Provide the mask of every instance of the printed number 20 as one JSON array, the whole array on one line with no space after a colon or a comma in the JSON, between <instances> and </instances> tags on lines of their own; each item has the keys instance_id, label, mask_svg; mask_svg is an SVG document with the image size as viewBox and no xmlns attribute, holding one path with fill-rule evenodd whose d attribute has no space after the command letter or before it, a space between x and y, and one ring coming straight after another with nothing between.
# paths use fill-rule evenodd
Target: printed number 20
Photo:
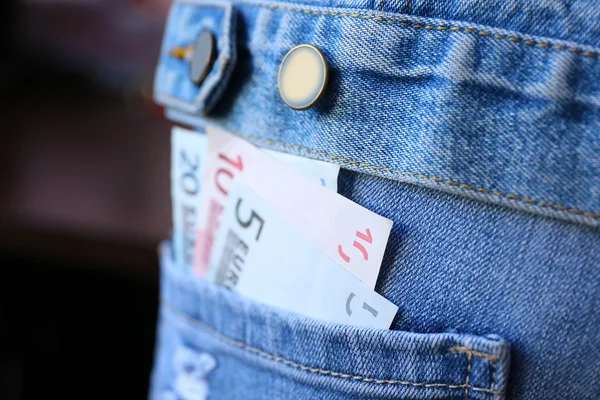
<instances>
[{"instance_id":1,"label":"printed number 20","mask_svg":"<svg viewBox=\"0 0 600 400\"><path fill-rule=\"evenodd\" d=\"M200 184L197 175L200 162L197 154L193 159L190 159L188 155L185 151L181 151L180 156L180 161L186 169L182 171L183 173L180 178L180 184L183 190L189 195L196 195L200 188Z\"/></svg>"},{"instance_id":2,"label":"printed number 20","mask_svg":"<svg viewBox=\"0 0 600 400\"><path fill-rule=\"evenodd\" d=\"M236 209L236 218L238 222L242 227L247 228L251 225L255 218L259 223L259 227L256 236L256 241L258 241L264 225L264 221L262 217L260 217L253 209L249 218L245 221L241 219L240 214L240 207L242 200L240 197L237 202Z\"/></svg>"}]
</instances>

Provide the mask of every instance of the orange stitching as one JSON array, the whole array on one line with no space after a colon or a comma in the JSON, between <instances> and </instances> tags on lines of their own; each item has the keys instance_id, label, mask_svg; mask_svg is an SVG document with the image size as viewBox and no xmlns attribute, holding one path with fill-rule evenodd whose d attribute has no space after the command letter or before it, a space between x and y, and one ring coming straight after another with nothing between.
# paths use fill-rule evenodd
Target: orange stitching
<instances>
[{"instance_id":1,"label":"orange stitching","mask_svg":"<svg viewBox=\"0 0 600 400\"><path fill-rule=\"evenodd\" d=\"M268 140L254 136L246 135L238 132L238 134L250 140L280 147L289 147L294 149L317 154L337 161L375 170L404 175L430 181L459 187L464 190L478 192L486 194L492 194L499 197L502 197L517 201L553 209L596 219L600 219L600 214L573 209L541 201L534 200L530 198L518 196L513 194L506 194L500 191L474 187L474 186L423 174L418 174L410 171L388 168L351 160L326 153L292 144Z\"/></svg>"},{"instance_id":2,"label":"orange stitching","mask_svg":"<svg viewBox=\"0 0 600 400\"><path fill-rule=\"evenodd\" d=\"M322 11L315 11L267 4L247 3L242 1L240 4L255 7L263 7L275 10L291 11L299 13L318 15L350 17L365 19L373 19L380 22L384 22L392 24L399 24L405 27L411 26L416 29L426 28L427 29L433 29L443 31L448 30L454 32L460 31L501 40L508 40L515 43L523 43L528 46L561 51L568 51L583 56L600 60L600 53L586 51L576 48L559 45L552 45L547 43L525 40L515 37L508 37L504 35L497 35L471 28L449 27L441 25L437 26L428 25L426 26L410 22L383 18L378 16L353 13L353 14ZM408 13L411 13L412 1L408 1ZM381 7L381 11L384 11L384 5L386 0L382 0Z\"/></svg>"},{"instance_id":3,"label":"orange stitching","mask_svg":"<svg viewBox=\"0 0 600 400\"><path fill-rule=\"evenodd\" d=\"M500 197L506 197L512 200L523 202L538 206L546 207L595 219L600 219L600 214L592 212L583 211L576 209L568 208L543 201L539 201L529 198L505 194L499 191L465 185L462 189L470 191L474 191L486 194L493 194ZM279 142L275 142L254 136L246 135L236 131L238 135L250 140L275 145L279 147L289 147L294 149L317 154L337 161L354 165L358 165L358 162L315 150L288 143ZM415 177L417 174L409 171L377 166L370 164L363 163L364 167L375 170ZM433 181L439 183L455 186L460 184L456 182L432 176L422 175L419 178ZM179 101L180 99L170 96L162 96L161 98Z\"/></svg>"},{"instance_id":4,"label":"orange stitching","mask_svg":"<svg viewBox=\"0 0 600 400\"><path fill-rule=\"evenodd\" d=\"M413 1L409 0L407 6L407 13L410 14L412 13L412 2Z\"/></svg>"},{"instance_id":5,"label":"orange stitching","mask_svg":"<svg viewBox=\"0 0 600 400\"><path fill-rule=\"evenodd\" d=\"M467 370L465 382L465 400L469 400L469 378L471 371L471 352L467 353Z\"/></svg>"},{"instance_id":6,"label":"orange stitching","mask_svg":"<svg viewBox=\"0 0 600 400\"><path fill-rule=\"evenodd\" d=\"M460 346L458 345L451 348L450 347L450 351L456 353L462 353L469 354L478 358L482 358L487 360L493 363L497 363L499 359L499 356L492 354L480 352L471 349L465 346Z\"/></svg>"},{"instance_id":7,"label":"orange stitching","mask_svg":"<svg viewBox=\"0 0 600 400\"><path fill-rule=\"evenodd\" d=\"M495 386L495 380L497 367L495 363L493 363L492 368L492 375L491 379L490 390L493 391ZM494 397L492 393L492 398Z\"/></svg>"},{"instance_id":8,"label":"orange stitching","mask_svg":"<svg viewBox=\"0 0 600 400\"><path fill-rule=\"evenodd\" d=\"M465 346L456 345L449 349L450 352L457 353L465 353L467 357L467 373L465 381L465 396L466 400L470 399L468 391L470 389L475 390L479 390L469 385L469 379L471 368L471 357L476 357L485 359L492 363L492 375L489 393L493 394L497 365L496 365L499 360L499 356L492 354L480 352L471 349Z\"/></svg>"},{"instance_id":9,"label":"orange stitching","mask_svg":"<svg viewBox=\"0 0 600 400\"><path fill-rule=\"evenodd\" d=\"M453 389L470 389L483 392L502 395L505 393L500 391L494 392L487 388L469 387L464 384L460 385L454 385L439 383L425 383L395 380L389 379L378 379L321 369L303 365L279 356L274 355L240 341L231 338L218 331L211 326L201 321L191 317L179 311L169 303L165 302L164 304L169 311L193 325L197 326L216 337L218 339L232 346L237 347L267 359L281 363L300 370L329 376L355 380L369 383L393 385L402 385L418 387L443 387Z\"/></svg>"}]
</instances>

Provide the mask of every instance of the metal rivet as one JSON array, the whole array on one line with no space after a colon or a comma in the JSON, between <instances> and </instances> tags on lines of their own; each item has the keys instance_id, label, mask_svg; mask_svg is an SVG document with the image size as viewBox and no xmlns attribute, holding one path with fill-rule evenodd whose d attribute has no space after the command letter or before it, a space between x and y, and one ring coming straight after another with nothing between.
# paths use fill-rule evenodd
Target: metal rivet
<instances>
[{"instance_id":1,"label":"metal rivet","mask_svg":"<svg viewBox=\"0 0 600 400\"><path fill-rule=\"evenodd\" d=\"M216 57L216 46L213 34L208 30L204 30L199 35L196 40L190 64L190 68L189 72L191 81L196 85L201 85L211 69Z\"/></svg>"},{"instance_id":2,"label":"metal rivet","mask_svg":"<svg viewBox=\"0 0 600 400\"><path fill-rule=\"evenodd\" d=\"M311 107L317 102L324 92L328 79L328 65L322 53L316 47L306 44L302 44L291 49L283 59L280 65L278 76L278 87L280 95L285 104L294 109L299 110L303 110Z\"/></svg>"}]
</instances>

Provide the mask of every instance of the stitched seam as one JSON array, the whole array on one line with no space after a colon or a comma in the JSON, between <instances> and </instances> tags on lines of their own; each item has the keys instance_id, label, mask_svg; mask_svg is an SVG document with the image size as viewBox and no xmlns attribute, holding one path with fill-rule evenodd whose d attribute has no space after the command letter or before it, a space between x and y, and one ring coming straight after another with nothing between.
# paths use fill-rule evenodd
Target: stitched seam
<instances>
[{"instance_id":1,"label":"stitched seam","mask_svg":"<svg viewBox=\"0 0 600 400\"><path fill-rule=\"evenodd\" d=\"M241 135L253 140L283 147L289 147L300 150L321 155L328 158L378 171L399 174L459 187L464 190L468 191L494 195L529 204L554 209L572 214L579 215L595 219L600 219L600 214L567 207L516 195L504 193L500 191L474 187L470 185L436 177L407 171L377 166L351 160L291 144L272 141L250 136ZM376 16L358 14L336 13L325 11L313 11L297 8L263 4L245 3L239 2L249 6L266 8L310 14L373 19L380 22L397 23L405 27L409 27L441 30L460 31L479 34L485 37L492 37L498 39L507 39L513 42L521 42L521 39L504 35L492 35L488 33L467 28L440 26L429 26L414 25L413 23L381 18ZM574 48L539 43L528 41L541 48L552 49L571 52L600 60L600 55Z\"/></svg>"},{"instance_id":2,"label":"stitched seam","mask_svg":"<svg viewBox=\"0 0 600 400\"><path fill-rule=\"evenodd\" d=\"M454 353L465 353L467 357L468 366L467 367L467 376L465 386L465 398L468 400L469 396L468 389L469 391L469 379L471 368L471 356L484 359L492 363L492 375L489 392L493 399L495 396L494 388L496 369L497 371L497 363L499 360L499 356L492 354L480 352L471 349L465 346L456 345L449 349ZM477 390L477 388L470 387L473 390Z\"/></svg>"},{"instance_id":3,"label":"stitched seam","mask_svg":"<svg viewBox=\"0 0 600 400\"><path fill-rule=\"evenodd\" d=\"M467 368L465 382L465 400L469 400L469 378L471 371L471 359L472 353L468 351L467 356Z\"/></svg>"},{"instance_id":4,"label":"stitched seam","mask_svg":"<svg viewBox=\"0 0 600 400\"><path fill-rule=\"evenodd\" d=\"M492 375L491 379L490 390L493 391L495 386L496 370L496 365L494 362L492 368ZM495 395L492 393L490 393L492 400L495 398Z\"/></svg>"},{"instance_id":5,"label":"stitched seam","mask_svg":"<svg viewBox=\"0 0 600 400\"><path fill-rule=\"evenodd\" d=\"M509 199L533 205L550 208L569 213L588 217L596 219L600 219L600 214L575 209L553 204L543 201L538 201L527 197L523 197L494 190L480 188L466 184L457 182L428 175L416 173L408 171L378 166L333 155L320 151L303 147L298 145L270 140L243 134L238 132L238 134L250 140L280 147L286 147L314 154L344 163L353 165L359 167L369 168L379 172L404 175L423 180L433 181L439 184L444 184L460 188L466 191L486 194Z\"/></svg>"},{"instance_id":6,"label":"stitched seam","mask_svg":"<svg viewBox=\"0 0 600 400\"><path fill-rule=\"evenodd\" d=\"M491 354L475 351L467 347L463 346L460 346L456 345L458 346L453 346L450 350L451 352L458 353L465 353L479 358L483 358L494 363L496 363L499 359L498 355Z\"/></svg>"},{"instance_id":7,"label":"stitched seam","mask_svg":"<svg viewBox=\"0 0 600 400\"><path fill-rule=\"evenodd\" d=\"M304 371L335 377L348 379L370 383L392 385L400 385L429 388L430 387L443 387L453 389L469 389L489 393L491 389L474 387L468 387L464 384L460 385L455 385L439 383L425 383L386 379L379 379L366 377L306 366L279 356L274 355L247 344L241 341L233 339L227 336L205 323L189 316L177 310L170 304L165 302L165 306L173 313L182 318L188 322L201 328L227 344L237 347L270 360L282 363L291 367ZM496 392L491 393L503 395L505 393L500 391Z\"/></svg>"},{"instance_id":8,"label":"stitched seam","mask_svg":"<svg viewBox=\"0 0 600 400\"><path fill-rule=\"evenodd\" d=\"M387 0L382 0L381 3L381 11L385 11L385 1Z\"/></svg>"},{"instance_id":9,"label":"stitched seam","mask_svg":"<svg viewBox=\"0 0 600 400\"><path fill-rule=\"evenodd\" d=\"M410 27L416 29L421 29L456 32L462 32L480 36L503 40L507 40L514 43L523 44L530 47L535 47L548 50L552 50L565 51L597 60L600 60L600 53L593 52L574 47L563 45L554 45L549 43L526 40L517 36L502 34L495 34L485 31L477 29L445 25L425 25L413 22L372 15L357 13L322 11L317 11L292 7L266 4L252 3L246 3L242 1L240 4L254 7L269 8L273 10L289 11L303 14L318 15L337 17L347 17L363 19L372 19L376 21L391 24L396 24L406 28Z\"/></svg>"}]
</instances>

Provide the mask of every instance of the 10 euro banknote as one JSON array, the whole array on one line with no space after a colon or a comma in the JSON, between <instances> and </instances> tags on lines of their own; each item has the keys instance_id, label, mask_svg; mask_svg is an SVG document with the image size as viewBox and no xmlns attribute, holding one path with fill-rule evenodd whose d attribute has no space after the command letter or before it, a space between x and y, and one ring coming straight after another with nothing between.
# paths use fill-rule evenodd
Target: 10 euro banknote
<instances>
[{"instance_id":1,"label":"10 euro banknote","mask_svg":"<svg viewBox=\"0 0 600 400\"><path fill-rule=\"evenodd\" d=\"M356 277L370 288L374 288L392 224L390 220L376 214L310 179L246 141L215 127L207 127L208 149L205 186L200 205L200 220L204 222L199 228L196 244L194 266L196 274L201 277L206 276L213 244L218 230L221 216L228 198L230 188L235 179L240 176L285 219L290 226L306 238L329 258Z\"/></svg>"}]
</instances>

